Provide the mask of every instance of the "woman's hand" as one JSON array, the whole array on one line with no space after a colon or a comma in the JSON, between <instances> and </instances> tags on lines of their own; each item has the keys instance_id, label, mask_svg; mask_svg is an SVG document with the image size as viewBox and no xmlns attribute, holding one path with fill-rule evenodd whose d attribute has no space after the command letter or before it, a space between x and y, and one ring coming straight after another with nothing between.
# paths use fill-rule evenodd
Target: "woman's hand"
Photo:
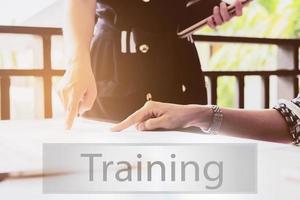
<instances>
[{"instance_id":1,"label":"woman's hand","mask_svg":"<svg viewBox=\"0 0 300 200\"><path fill-rule=\"evenodd\" d=\"M213 16L208 19L208 26L213 29L215 29L217 25L218 26L219 26L229 21L235 16L241 16L243 12L243 9L242 0L236 0L235 4L234 4L236 8L236 12L234 16L231 15L228 10L226 3L224 2L221 3L220 6L215 6L213 10Z\"/></svg>"},{"instance_id":2,"label":"woman's hand","mask_svg":"<svg viewBox=\"0 0 300 200\"><path fill-rule=\"evenodd\" d=\"M157 102L149 101L139 110L130 116L125 120L119 124L112 128L112 131L117 132L121 131L135 124L139 131L147 131L159 129L169 129L167 130L182 128L193 127L191 126L199 127L205 129L209 126L212 114L209 106L191 105L180 105L161 103Z\"/></svg>"},{"instance_id":3,"label":"woman's hand","mask_svg":"<svg viewBox=\"0 0 300 200\"><path fill-rule=\"evenodd\" d=\"M66 129L70 129L76 116L79 114L80 115L87 111L91 109L93 105L97 95L97 89L95 79L90 65L88 61L80 60L71 62L69 67L66 72L59 84L57 88L58 94L62 102L67 115L66 117L65 126Z\"/></svg>"},{"instance_id":4,"label":"woman's hand","mask_svg":"<svg viewBox=\"0 0 300 200\"><path fill-rule=\"evenodd\" d=\"M97 92L95 79L91 68L90 45L93 34L95 20L96 4L97 0L65 0L65 9L64 13L65 15L63 31L66 50L66 56L68 60L70 60L68 68L58 87L58 93L67 114L65 125L66 129L70 129L76 116L85 112L91 109L96 98Z\"/></svg>"}]
</instances>

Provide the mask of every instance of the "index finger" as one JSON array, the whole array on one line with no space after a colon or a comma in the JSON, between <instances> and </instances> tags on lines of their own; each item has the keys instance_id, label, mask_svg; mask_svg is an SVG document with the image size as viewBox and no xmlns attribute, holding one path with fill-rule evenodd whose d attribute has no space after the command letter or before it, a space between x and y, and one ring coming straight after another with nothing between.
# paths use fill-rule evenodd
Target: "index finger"
<instances>
[{"instance_id":1,"label":"index finger","mask_svg":"<svg viewBox=\"0 0 300 200\"><path fill-rule=\"evenodd\" d=\"M131 115L126 119L112 128L111 131L115 132L119 132L123 130L128 128L133 125L141 122L146 120L146 119L150 117L147 113L146 108L144 107L142 108Z\"/></svg>"},{"instance_id":2,"label":"index finger","mask_svg":"<svg viewBox=\"0 0 300 200\"><path fill-rule=\"evenodd\" d=\"M67 115L65 123L65 128L68 130L70 130L72 127L74 120L78 113L79 105L79 100L76 100L74 98L68 107L67 111Z\"/></svg>"}]
</instances>

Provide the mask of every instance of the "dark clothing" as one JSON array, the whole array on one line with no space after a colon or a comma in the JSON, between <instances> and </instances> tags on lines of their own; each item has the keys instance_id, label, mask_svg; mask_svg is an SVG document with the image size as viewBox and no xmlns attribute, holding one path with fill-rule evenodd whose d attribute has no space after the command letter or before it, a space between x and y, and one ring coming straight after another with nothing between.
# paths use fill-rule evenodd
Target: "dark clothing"
<instances>
[{"instance_id":1,"label":"dark clothing","mask_svg":"<svg viewBox=\"0 0 300 200\"><path fill-rule=\"evenodd\" d=\"M87 115L91 117L102 118L112 120L122 120L142 106L148 98L157 101L181 104L207 104L207 98L204 80L195 46L186 40L177 38L176 33L181 14L185 9L186 1L180 0L99 0L97 7L97 14L98 20L96 26L91 50L92 60L92 64L98 88L98 96L93 108Z\"/></svg>"}]
</instances>

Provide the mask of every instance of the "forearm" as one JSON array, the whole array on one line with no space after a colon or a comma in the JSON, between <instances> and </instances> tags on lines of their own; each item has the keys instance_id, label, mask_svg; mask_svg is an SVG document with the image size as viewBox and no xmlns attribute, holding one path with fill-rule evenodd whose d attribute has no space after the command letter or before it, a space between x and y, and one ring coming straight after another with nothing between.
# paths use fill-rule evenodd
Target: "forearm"
<instances>
[{"instance_id":1,"label":"forearm","mask_svg":"<svg viewBox=\"0 0 300 200\"><path fill-rule=\"evenodd\" d=\"M257 110L257 111L237 109L227 109L223 108L222 111L224 116L221 128L220 129L220 134L223 134L231 136L248 138L253 139L269 141L285 143L291 143L291 136L290 136L287 124L283 118L278 111L272 109L266 110ZM204 112L207 116L201 116L201 122L199 125L201 128L201 123L206 124L211 121L212 117L211 118L212 112Z\"/></svg>"},{"instance_id":2,"label":"forearm","mask_svg":"<svg viewBox=\"0 0 300 200\"><path fill-rule=\"evenodd\" d=\"M287 124L283 118L278 111L272 109L266 110L255 111L245 110L241 110L223 109L224 117L223 123L221 127L221 133L228 135L236 136L269 141L287 143L291 143L291 136L290 136Z\"/></svg>"},{"instance_id":3,"label":"forearm","mask_svg":"<svg viewBox=\"0 0 300 200\"><path fill-rule=\"evenodd\" d=\"M88 61L90 56L90 44L93 33L95 16L96 4L96 0L65 0L65 18L63 32L67 55L69 61L76 59L80 57Z\"/></svg>"}]
</instances>

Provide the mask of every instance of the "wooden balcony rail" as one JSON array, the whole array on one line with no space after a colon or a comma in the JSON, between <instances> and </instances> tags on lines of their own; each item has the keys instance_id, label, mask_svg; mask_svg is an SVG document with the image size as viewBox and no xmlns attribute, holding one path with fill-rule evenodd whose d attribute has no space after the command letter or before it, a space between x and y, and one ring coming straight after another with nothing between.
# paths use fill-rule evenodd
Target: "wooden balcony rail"
<instances>
[{"instance_id":1,"label":"wooden balcony rail","mask_svg":"<svg viewBox=\"0 0 300 200\"><path fill-rule=\"evenodd\" d=\"M219 77L230 76L237 78L239 97L239 107L244 108L244 95L245 77L252 76L258 76L262 78L264 85L264 103L266 108L269 108L270 92L270 76L276 76L281 80L293 86L290 91L284 90L285 94L282 96L296 96L299 90L298 75L300 75L299 66L299 55L300 39L272 39L256 38L234 37L204 36L197 35L193 37L195 42L210 42L233 43L260 44L275 45L279 48L278 59L278 70L272 71L207 71L203 73L209 78L211 84L210 85L211 103L216 104L218 99L217 94L218 85L217 81ZM61 76L64 74L64 70L58 70L52 69L51 56L51 47L52 49L51 37L53 36L62 34L62 30L58 28L25 27L14 26L0 26L0 34L6 33L11 34L27 34L40 36L42 38L43 46L43 65L42 69L6 69L0 68L1 119L4 120L10 119L10 76L29 76L40 77L43 79L44 91L44 118L50 118L53 116L52 109L52 78L55 76Z\"/></svg>"}]
</instances>

